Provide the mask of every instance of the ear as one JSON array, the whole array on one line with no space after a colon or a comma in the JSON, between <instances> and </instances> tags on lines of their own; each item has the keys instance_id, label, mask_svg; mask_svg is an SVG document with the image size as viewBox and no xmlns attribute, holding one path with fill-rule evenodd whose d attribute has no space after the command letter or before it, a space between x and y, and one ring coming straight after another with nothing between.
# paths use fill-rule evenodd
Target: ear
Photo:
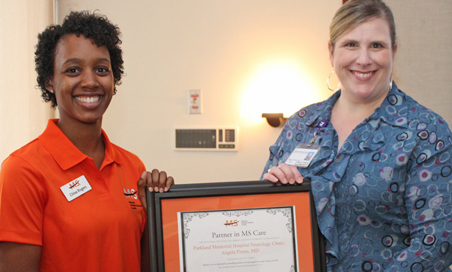
<instances>
[{"instance_id":1,"label":"ear","mask_svg":"<svg viewBox=\"0 0 452 272\"><path fill-rule=\"evenodd\" d=\"M328 44L329 55L330 61L330 62L333 68L334 68L334 47L330 41Z\"/></svg>"},{"instance_id":2,"label":"ear","mask_svg":"<svg viewBox=\"0 0 452 272\"><path fill-rule=\"evenodd\" d=\"M45 87L47 91L51 92L52 89L53 91L53 78L50 78L46 80Z\"/></svg>"},{"instance_id":3,"label":"ear","mask_svg":"<svg viewBox=\"0 0 452 272\"><path fill-rule=\"evenodd\" d=\"M395 58L398 48L398 44L396 43L394 46L392 54L392 59L394 63Z\"/></svg>"}]
</instances>

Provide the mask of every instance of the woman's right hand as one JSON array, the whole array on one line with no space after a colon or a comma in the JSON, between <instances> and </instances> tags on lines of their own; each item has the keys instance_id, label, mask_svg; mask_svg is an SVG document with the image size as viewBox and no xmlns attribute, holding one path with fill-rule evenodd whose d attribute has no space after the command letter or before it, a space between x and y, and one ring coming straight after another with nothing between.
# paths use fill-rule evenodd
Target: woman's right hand
<instances>
[{"instance_id":1,"label":"woman's right hand","mask_svg":"<svg viewBox=\"0 0 452 272\"><path fill-rule=\"evenodd\" d=\"M292 165L289 165L285 163L283 163L278 166L274 166L268 170L268 172L263 175L263 180L268 180L274 183L280 182L283 184L295 184L295 182L299 184L303 183L303 177L298 170L296 166Z\"/></svg>"}]
</instances>

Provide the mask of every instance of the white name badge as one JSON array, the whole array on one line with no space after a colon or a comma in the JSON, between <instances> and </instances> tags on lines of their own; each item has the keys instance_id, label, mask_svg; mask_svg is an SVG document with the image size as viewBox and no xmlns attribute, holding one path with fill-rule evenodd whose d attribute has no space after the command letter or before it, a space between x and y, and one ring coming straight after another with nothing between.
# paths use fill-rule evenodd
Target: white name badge
<instances>
[{"instance_id":1,"label":"white name badge","mask_svg":"<svg viewBox=\"0 0 452 272\"><path fill-rule=\"evenodd\" d=\"M321 146L317 145L299 144L291 154L288 159L287 158L286 164L290 165L294 165L298 167L304 168L308 167L319 150Z\"/></svg>"},{"instance_id":2,"label":"white name badge","mask_svg":"<svg viewBox=\"0 0 452 272\"><path fill-rule=\"evenodd\" d=\"M84 175L82 175L76 179L60 187L60 188L67 199L69 201L71 201L76 198L84 194L92 189L90 185Z\"/></svg>"}]
</instances>

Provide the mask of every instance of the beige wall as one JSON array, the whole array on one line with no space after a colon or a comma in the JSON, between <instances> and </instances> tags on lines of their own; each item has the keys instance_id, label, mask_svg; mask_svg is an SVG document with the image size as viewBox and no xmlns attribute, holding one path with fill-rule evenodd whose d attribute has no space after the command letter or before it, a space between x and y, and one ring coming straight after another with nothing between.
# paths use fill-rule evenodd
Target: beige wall
<instances>
[{"instance_id":1,"label":"beige wall","mask_svg":"<svg viewBox=\"0 0 452 272\"><path fill-rule=\"evenodd\" d=\"M34 47L37 41L36 34L43 29L53 21L53 3L48 0L0 0L0 84L1 88L0 95L0 162L4 160L8 154L22 146L40 134L45 127L48 119L51 115L50 107L42 102L39 91L35 89L36 81L36 75L34 71Z\"/></svg>"},{"instance_id":2,"label":"beige wall","mask_svg":"<svg viewBox=\"0 0 452 272\"><path fill-rule=\"evenodd\" d=\"M112 141L140 156L149 169L156 168L167 170L180 183L258 179L268 156L268 146L275 141L281 130L269 127L256 110L255 118L241 116L241 106L252 91L251 86L255 75L261 68L271 64L284 64L295 69L304 80L292 92L291 98L281 103L275 100L290 88L284 84L289 80L284 76L273 85L261 86L263 96L269 87L272 92L270 98L276 105L294 102L297 107L325 98L331 94L326 88L325 80L331 70L327 53L328 27L331 19L342 0L305 1L295 0L139 0L133 1L111 0L59 0L60 21L71 10L98 10L120 26L122 33L126 75L104 119L104 127ZM452 111L449 103L452 93L448 88L452 83L448 72L452 70L452 54L449 48L452 22L448 15L452 10L452 2L448 0L386 0L395 13L399 39L399 52L396 60L395 77L399 87L427 106L441 114L448 122L452 123ZM23 7L35 1L11 1L10 8L18 12L7 12L1 6L1 49L0 78L2 85L0 130L1 158L38 135L45 126L48 106L40 102L30 110L30 101L40 101L34 82L32 37L26 46L18 40L4 42L4 33L21 33L28 31L31 37L45 27L29 23L33 16L51 17L48 6L33 9L43 12L25 13ZM176 152L174 148L174 128L233 126L239 127L239 152ZM204 114L190 116L187 111L187 93L188 89L202 89L204 93ZM16 64L19 59L26 64L6 65L4 59ZM10 27L21 28L21 32L10 30ZM7 27L4 21L16 23ZM29 85L23 86L26 77ZM247 104L246 108L257 106Z\"/></svg>"},{"instance_id":3,"label":"beige wall","mask_svg":"<svg viewBox=\"0 0 452 272\"><path fill-rule=\"evenodd\" d=\"M395 74L399 87L425 106L431 108L442 116L452 127L452 52L451 48L452 40L452 0L431 0L427 1L421 0L386 0L387 4L392 8L397 26L399 47L396 61Z\"/></svg>"},{"instance_id":4,"label":"beige wall","mask_svg":"<svg viewBox=\"0 0 452 272\"><path fill-rule=\"evenodd\" d=\"M247 86L261 66L276 63L289 63L306 72L313 88L300 90L305 93L331 95L325 86L325 80L331 70L327 55L328 28L330 19L341 1L257 0L179 0L153 1L143 0L133 1L111 0L60 0L60 20L71 10L92 10L99 9L100 13L107 14L111 21L119 25L123 33L123 44L126 75L104 119L104 127L112 141L139 155L148 168L166 169L179 183L194 182L249 180L258 180L268 156L268 148L280 134L280 129L270 127L260 116L261 112L256 113L257 120L241 117L241 105L248 90ZM174 129L181 127L214 127L219 126L239 126L239 152L186 152L174 151ZM187 94L188 89L202 89L204 93L204 113L200 115L188 115ZM296 101L297 108L321 98L310 101ZM272 95L285 91L274 89ZM279 87L284 88L284 80L280 80Z\"/></svg>"}]
</instances>

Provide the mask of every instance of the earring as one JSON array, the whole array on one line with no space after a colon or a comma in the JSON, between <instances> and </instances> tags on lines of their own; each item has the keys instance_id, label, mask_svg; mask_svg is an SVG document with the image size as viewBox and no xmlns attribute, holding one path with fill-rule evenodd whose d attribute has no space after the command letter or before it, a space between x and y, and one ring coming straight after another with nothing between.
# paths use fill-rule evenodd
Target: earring
<instances>
[{"instance_id":1,"label":"earring","mask_svg":"<svg viewBox=\"0 0 452 272\"><path fill-rule=\"evenodd\" d=\"M337 87L336 89L332 89L330 86L329 82L331 75L335 73L335 72L333 69L332 71L329 75L327 79L327 86L330 91L334 91L335 92L339 90L341 85L340 86L340 82L339 82Z\"/></svg>"},{"instance_id":2,"label":"earring","mask_svg":"<svg viewBox=\"0 0 452 272\"><path fill-rule=\"evenodd\" d=\"M389 89L392 90L393 84L393 77L391 72L391 76L389 85Z\"/></svg>"},{"instance_id":3,"label":"earring","mask_svg":"<svg viewBox=\"0 0 452 272\"><path fill-rule=\"evenodd\" d=\"M53 88L52 90L51 88L50 93L54 93Z\"/></svg>"}]
</instances>

